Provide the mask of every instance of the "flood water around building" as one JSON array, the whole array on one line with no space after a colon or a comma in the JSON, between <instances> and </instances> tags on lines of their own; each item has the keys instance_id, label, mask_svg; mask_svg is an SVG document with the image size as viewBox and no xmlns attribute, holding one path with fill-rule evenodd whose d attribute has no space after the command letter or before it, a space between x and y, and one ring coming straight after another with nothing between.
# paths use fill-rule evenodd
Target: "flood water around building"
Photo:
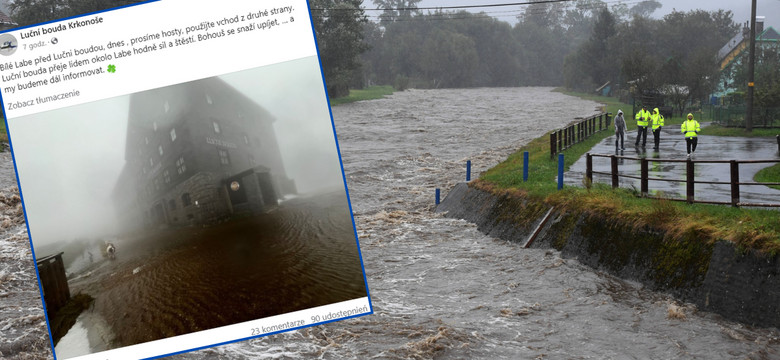
<instances>
[{"instance_id":1,"label":"flood water around building","mask_svg":"<svg viewBox=\"0 0 780 360\"><path fill-rule=\"evenodd\" d=\"M500 162L514 149L552 129L595 113L597 104L551 92L549 88L516 88L512 89L410 90L386 98L334 107L333 112L374 310L372 315L175 356L179 359L321 358L460 359L466 358L505 359L633 358L768 359L780 357L780 331L756 328L724 320L716 315L696 311L692 305L678 303L665 294L648 291L638 284L622 280L564 258L555 250L523 249L517 244L486 237L465 221L444 218L431 212L436 186L444 192L465 177L465 160L471 160L476 174Z\"/></svg>"},{"instance_id":2,"label":"flood water around building","mask_svg":"<svg viewBox=\"0 0 780 360\"><path fill-rule=\"evenodd\" d=\"M178 359L324 358L439 359L483 358L488 359L563 359L582 358L609 359L774 359L780 357L780 332L727 321L716 315L698 311L692 306L585 266L574 260L562 258L556 250L522 249L518 244L489 238L465 221L445 218L433 213L434 189L440 187L443 193L465 177L465 161L472 160L474 176L503 160L511 151L552 129L595 113L597 104L551 92L549 88L515 88L509 89L409 90L381 99L333 107L333 114L375 314L174 356ZM42 310L33 308L25 313L42 315ZM139 271L154 271L143 266Z\"/></svg>"},{"instance_id":3,"label":"flood water around building","mask_svg":"<svg viewBox=\"0 0 780 360\"><path fill-rule=\"evenodd\" d=\"M116 247L116 260L104 259L99 249L85 250L86 255L73 262L69 268L69 285L73 294L84 292L95 298L94 304L85 312L75 328L86 335L79 338L64 337L57 346L57 356L74 355L87 347L92 352L146 342L367 296L351 219L344 191L340 189L326 194L300 197L286 201L268 213L250 216L207 227L174 228L132 238L119 238L111 240ZM85 337L89 345L75 347L69 342L84 343Z\"/></svg>"}]
</instances>

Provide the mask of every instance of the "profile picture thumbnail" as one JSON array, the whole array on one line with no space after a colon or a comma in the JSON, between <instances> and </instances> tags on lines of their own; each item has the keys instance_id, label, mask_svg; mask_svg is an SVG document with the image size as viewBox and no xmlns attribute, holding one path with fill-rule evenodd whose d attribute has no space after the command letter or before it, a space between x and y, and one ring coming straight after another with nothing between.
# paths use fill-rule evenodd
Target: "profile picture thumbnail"
<instances>
[{"instance_id":1,"label":"profile picture thumbnail","mask_svg":"<svg viewBox=\"0 0 780 360\"><path fill-rule=\"evenodd\" d=\"M14 54L17 49L18 45L18 40L11 34L8 33L0 35L0 54L7 56Z\"/></svg>"}]
</instances>

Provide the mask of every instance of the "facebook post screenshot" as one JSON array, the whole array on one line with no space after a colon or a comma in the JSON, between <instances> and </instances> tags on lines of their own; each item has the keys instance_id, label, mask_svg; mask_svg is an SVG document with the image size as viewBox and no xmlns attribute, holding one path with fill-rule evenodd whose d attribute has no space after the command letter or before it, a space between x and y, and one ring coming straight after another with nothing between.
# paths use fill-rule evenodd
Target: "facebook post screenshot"
<instances>
[{"instance_id":1,"label":"facebook post screenshot","mask_svg":"<svg viewBox=\"0 0 780 360\"><path fill-rule=\"evenodd\" d=\"M0 72L3 109L55 359L124 359L155 358L373 313L335 132L306 0L232 0L215 3L204 0L167 0L142 3L0 33Z\"/></svg>"}]
</instances>

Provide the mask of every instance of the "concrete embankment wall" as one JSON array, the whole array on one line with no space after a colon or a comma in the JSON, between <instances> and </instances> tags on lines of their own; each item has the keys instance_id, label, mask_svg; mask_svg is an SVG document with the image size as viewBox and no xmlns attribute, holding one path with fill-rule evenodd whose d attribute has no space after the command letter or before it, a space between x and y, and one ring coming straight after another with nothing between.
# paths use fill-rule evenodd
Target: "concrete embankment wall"
<instances>
[{"instance_id":1,"label":"concrete embankment wall","mask_svg":"<svg viewBox=\"0 0 780 360\"><path fill-rule=\"evenodd\" d=\"M770 257L754 251L740 251L731 242L721 241L711 244L703 244L694 233L685 234L682 238L670 239L663 233L651 228L636 228L618 219L607 219L582 213L565 212L554 209L531 247L539 248L556 248L566 258L573 258L594 268L607 271L622 278L638 281L654 290L670 293L681 300L693 303L701 310L717 313L726 318L756 326L780 328L780 263L778 256ZM475 223L480 231L494 237L525 244L551 206L538 201L532 201L516 195L497 195L461 184L451 190L442 203L436 208L436 212L447 212L446 217L463 219Z\"/></svg>"}]
</instances>

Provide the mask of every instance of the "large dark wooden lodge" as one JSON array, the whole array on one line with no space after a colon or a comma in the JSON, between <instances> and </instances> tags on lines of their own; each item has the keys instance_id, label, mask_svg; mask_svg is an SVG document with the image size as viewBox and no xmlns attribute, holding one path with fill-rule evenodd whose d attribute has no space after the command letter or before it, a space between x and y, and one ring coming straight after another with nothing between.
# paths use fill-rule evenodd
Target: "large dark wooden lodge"
<instances>
[{"instance_id":1,"label":"large dark wooden lodge","mask_svg":"<svg viewBox=\"0 0 780 360\"><path fill-rule=\"evenodd\" d=\"M130 99L124 166L113 195L120 221L131 228L215 223L238 213L259 213L278 203L278 199L285 194L296 193L294 182L286 176L272 124L274 120L266 110L218 78L209 78L133 94Z\"/></svg>"}]
</instances>

